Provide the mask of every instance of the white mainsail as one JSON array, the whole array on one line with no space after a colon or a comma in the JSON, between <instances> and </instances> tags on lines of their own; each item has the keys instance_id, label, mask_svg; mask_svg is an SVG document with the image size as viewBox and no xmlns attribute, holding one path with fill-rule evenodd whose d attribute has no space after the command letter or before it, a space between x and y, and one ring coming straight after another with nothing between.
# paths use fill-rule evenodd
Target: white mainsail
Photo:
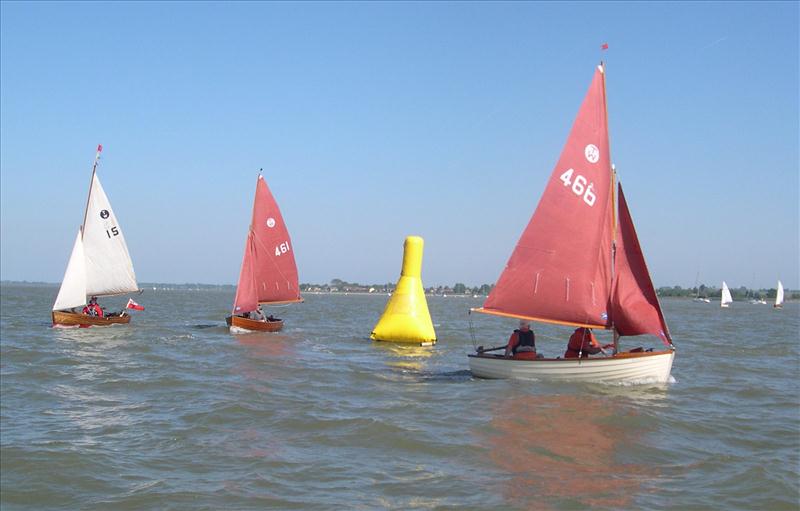
<instances>
[{"instance_id":1,"label":"white mainsail","mask_svg":"<svg viewBox=\"0 0 800 511\"><path fill-rule=\"evenodd\" d=\"M97 175L94 174L83 232L83 240L86 264L86 295L112 295L139 291L131 260L123 234Z\"/></svg>"},{"instance_id":2,"label":"white mainsail","mask_svg":"<svg viewBox=\"0 0 800 511\"><path fill-rule=\"evenodd\" d=\"M727 285L723 280L722 284L721 301L721 307L728 307L733 301L732 297Z\"/></svg>"},{"instance_id":3,"label":"white mainsail","mask_svg":"<svg viewBox=\"0 0 800 511\"><path fill-rule=\"evenodd\" d=\"M54 311L85 305L87 296L99 296L120 294L138 291L138 286L130 257L122 231L96 173L93 173L83 228L78 234L57 299L53 307Z\"/></svg>"},{"instance_id":4,"label":"white mainsail","mask_svg":"<svg viewBox=\"0 0 800 511\"><path fill-rule=\"evenodd\" d=\"M775 302L774 307L780 307L783 305L784 301L784 289L780 280L779 279L777 289L776 298Z\"/></svg>"}]
</instances>

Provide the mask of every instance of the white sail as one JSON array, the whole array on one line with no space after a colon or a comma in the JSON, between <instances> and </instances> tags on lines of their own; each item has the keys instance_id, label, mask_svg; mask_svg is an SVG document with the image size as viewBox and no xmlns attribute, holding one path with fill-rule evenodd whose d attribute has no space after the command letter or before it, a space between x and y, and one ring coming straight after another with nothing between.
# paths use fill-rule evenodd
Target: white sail
<instances>
[{"instance_id":1,"label":"white sail","mask_svg":"<svg viewBox=\"0 0 800 511\"><path fill-rule=\"evenodd\" d=\"M722 284L721 303L721 307L728 307L733 301L732 297L727 285L723 280Z\"/></svg>"},{"instance_id":2,"label":"white sail","mask_svg":"<svg viewBox=\"0 0 800 511\"><path fill-rule=\"evenodd\" d=\"M86 295L111 295L139 291L132 263L122 231L96 173L92 182L83 232L83 241L86 265Z\"/></svg>"},{"instance_id":3,"label":"white sail","mask_svg":"<svg viewBox=\"0 0 800 511\"><path fill-rule=\"evenodd\" d=\"M80 231L79 229L60 289L53 307L53 311L68 309L86 304L86 268L83 244Z\"/></svg>"},{"instance_id":4,"label":"white sail","mask_svg":"<svg viewBox=\"0 0 800 511\"><path fill-rule=\"evenodd\" d=\"M784 289L780 280L779 279L777 289L776 298L774 306L776 307L780 307L783 305L784 301Z\"/></svg>"},{"instance_id":5,"label":"white sail","mask_svg":"<svg viewBox=\"0 0 800 511\"><path fill-rule=\"evenodd\" d=\"M84 225L78 233L62 284L53 307L54 311L68 309L86 304L88 296L98 296L119 294L138 291L138 287L132 264L122 231L96 173L94 172L90 188Z\"/></svg>"}]
</instances>

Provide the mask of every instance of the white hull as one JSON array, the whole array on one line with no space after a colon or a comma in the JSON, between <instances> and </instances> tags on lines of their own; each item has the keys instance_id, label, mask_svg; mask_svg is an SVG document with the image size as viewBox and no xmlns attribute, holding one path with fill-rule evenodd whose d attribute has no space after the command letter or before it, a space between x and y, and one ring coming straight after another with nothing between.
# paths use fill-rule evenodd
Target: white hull
<instances>
[{"instance_id":1,"label":"white hull","mask_svg":"<svg viewBox=\"0 0 800 511\"><path fill-rule=\"evenodd\" d=\"M476 377L493 379L560 380L602 382L624 382L635 383L668 382L675 354L673 349L664 351L637 353L622 353L615 356L603 358L519 360L505 358L499 355L469 355L470 370Z\"/></svg>"}]
</instances>

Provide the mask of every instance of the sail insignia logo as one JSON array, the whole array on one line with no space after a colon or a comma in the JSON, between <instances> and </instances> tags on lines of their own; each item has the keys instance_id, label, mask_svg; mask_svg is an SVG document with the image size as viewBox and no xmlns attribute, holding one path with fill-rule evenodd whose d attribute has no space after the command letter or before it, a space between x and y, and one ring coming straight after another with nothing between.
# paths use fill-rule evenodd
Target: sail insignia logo
<instances>
[{"instance_id":1,"label":"sail insignia logo","mask_svg":"<svg viewBox=\"0 0 800 511\"><path fill-rule=\"evenodd\" d=\"M600 314L600 318L604 321L606 321L608 319L608 315L607 312L603 312Z\"/></svg>"},{"instance_id":2,"label":"sail insignia logo","mask_svg":"<svg viewBox=\"0 0 800 511\"><path fill-rule=\"evenodd\" d=\"M584 154L586 159L591 163L597 163L600 157L600 153L598 148L593 144L588 144L585 148Z\"/></svg>"},{"instance_id":3,"label":"sail insignia logo","mask_svg":"<svg viewBox=\"0 0 800 511\"><path fill-rule=\"evenodd\" d=\"M107 219L110 215L108 211L108 210L103 209L100 213L100 217L103 219Z\"/></svg>"},{"instance_id":4,"label":"sail insignia logo","mask_svg":"<svg viewBox=\"0 0 800 511\"><path fill-rule=\"evenodd\" d=\"M276 223L274 218L270 217L266 220L266 223L267 227L272 228L274 227Z\"/></svg>"}]
</instances>

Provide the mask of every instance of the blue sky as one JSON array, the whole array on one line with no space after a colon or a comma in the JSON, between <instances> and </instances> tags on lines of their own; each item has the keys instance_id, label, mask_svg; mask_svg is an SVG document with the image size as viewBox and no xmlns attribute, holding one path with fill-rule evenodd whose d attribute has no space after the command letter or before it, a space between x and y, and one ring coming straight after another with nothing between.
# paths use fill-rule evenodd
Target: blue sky
<instances>
[{"instance_id":1,"label":"blue sky","mask_svg":"<svg viewBox=\"0 0 800 511\"><path fill-rule=\"evenodd\" d=\"M0 272L2 279L60 282L82 216L95 146L105 145L99 176L121 222L140 282L236 283L257 174L261 167L289 225L302 282L326 282L333 278L370 283L397 280L405 235L416 234L425 238L424 284L494 283L535 207L600 58L605 58L612 152L655 284L692 286L698 271L702 283L773 287L779 277L788 288L799 288L798 2L553 3L313 3L3 2L0 6L0 206L1 214Z\"/></svg>"}]
</instances>

